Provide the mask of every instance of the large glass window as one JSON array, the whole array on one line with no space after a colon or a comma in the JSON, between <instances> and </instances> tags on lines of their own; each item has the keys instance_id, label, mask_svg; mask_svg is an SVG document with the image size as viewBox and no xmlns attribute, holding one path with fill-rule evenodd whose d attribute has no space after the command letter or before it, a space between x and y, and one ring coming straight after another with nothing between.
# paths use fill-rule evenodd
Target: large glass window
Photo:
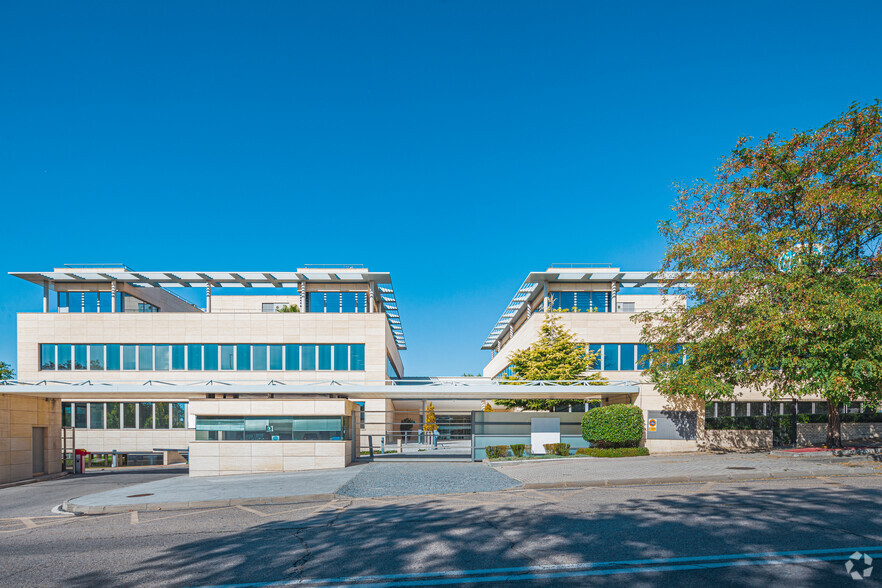
<instances>
[{"instance_id":1,"label":"large glass window","mask_svg":"<svg viewBox=\"0 0 882 588\"><path fill-rule=\"evenodd\" d=\"M138 429L152 429L154 421L153 414L153 403L149 402L140 402L138 405Z\"/></svg>"},{"instance_id":2,"label":"large glass window","mask_svg":"<svg viewBox=\"0 0 882 588\"><path fill-rule=\"evenodd\" d=\"M84 303L83 301L84 307L83 308L84 312L94 313L98 311L98 292L83 292Z\"/></svg>"},{"instance_id":3,"label":"large glass window","mask_svg":"<svg viewBox=\"0 0 882 588\"><path fill-rule=\"evenodd\" d=\"M165 429L169 428L169 402L154 402L155 412L155 428L160 429Z\"/></svg>"},{"instance_id":4,"label":"large glass window","mask_svg":"<svg viewBox=\"0 0 882 588\"><path fill-rule=\"evenodd\" d=\"M155 345L155 370L160 371L167 371L170 367L170 347L167 345Z\"/></svg>"},{"instance_id":5,"label":"large glass window","mask_svg":"<svg viewBox=\"0 0 882 588\"><path fill-rule=\"evenodd\" d=\"M649 350L649 346L645 344L637 344L637 363L636 368L639 370L644 370L649 368L650 361L648 356Z\"/></svg>"},{"instance_id":6,"label":"large glass window","mask_svg":"<svg viewBox=\"0 0 882 588\"><path fill-rule=\"evenodd\" d=\"M104 429L104 403L93 403L95 402L89 404L90 424L90 429Z\"/></svg>"},{"instance_id":7,"label":"large glass window","mask_svg":"<svg viewBox=\"0 0 882 588\"><path fill-rule=\"evenodd\" d=\"M594 354L594 360L589 367L589 369L594 369L596 370L601 369L602 363L602 345L598 344L589 344L588 348L590 352Z\"/></svg>"},{"instance_id":8,"label":"large glass window","mask_svg":"<svg viewBox=\"0 0 882 588\"><path fill-rule=\"evenodd\" d=\"M79 313L83 311L83 298L82 293L78 292L68 292L68 312L74 312Z\"/></svg>"},{"instance_id":9,"label":"large glass window","mask_svg":"<svg viewBox=\"0 0 882 588\"><path fill-rule=\"evenodd\" d=\"M67 402L62 402L62 427L70 427L72 420L72 410L71 403Z\"/></svg>"},{"instance_id":10,"label":"large glass window","mask_svg":"<svg viewBox=\"0 0 882 588\"><path fill-rule=\"evenodd\" d=\"M308 440L351 440L349 417L297 416L291 417L282 416L278 417L196 417L196 440L218 439L227 441L234 440L268 441Z\"/></svg>"},{"instance_id":11,"label":"large glass window","mask_svg":"<svg viewBox=\"0 0 882 588\"><path fill-rule=\"evenodd\" d=\"M58 353L58 370L71 370L71 345L57 345Z\"/></svg>"},{"instance_id":12,"label":"large glass window","mask_svg":"<svg viewBox=\"0 0 882 588\"><path fill-rule=\"evenodd\" d=\"M624 371L633 371L635 368L635 360L636 344L622 344L620 347L620 369Z\"/></svg>"},{"instance_id":13,"label":"large glass window","mask_svg":"<svg viewBox=\"0 0 882 588\"><path fill-rule=\"evenodd\" d=\"M220 345L220 370L230 370L234 369L235 346L231 345Z\"/></svg>"},{"instance_id":14,"label":"large glass window","mask_svg":"<svg viewBox=\"0 0 882 588\"><path fill-rule=\"evenodd\" d=\"M349 345L341 344L333 345L334 351L334 362L333 360L334 370L341 371L347 371L349 368Z\"/></svg>"},{"instance_id":15,"label":"large glass window","mask_svg":"<svg viewBox=\"0 0 882 588\"><path fill-rule=\"evenodd\" d=\"M137 427L137 418L136 420L137 405L134 403L123 403L123 414L124 418L123 427L129 429L133 429Z\"/></svg>"},{"instance_id":16,"label":"large glass window","mask_svg":"<svg viewBox=\"0 0 882 588\"><path fill-rule=\"evenodd\" d=\"M330 313L339 313L341 310L341 296L339 292L326 292L325 301L326 309L325 307L325 312Z\"/></svg>"},{"instance_id":17,"label":"large glass window","mask_svg":"<svg viewBox=\"0 0 882 588\"><path fill-rule=\"evenodd\" d=\"M195 371L202 370L202 346L197 344L191 344L187 346L187 358L188 370Z\"/></svg>"},{"instance_id":18,"label":"large glass window","mask_svg":"<svg viewBox=\"0 0 882 588\"><path fill-rule=\"evenodd\" d=\"M300 345L294 344L285 345L285 370L290 371L300 371Z\"/></svg>"},{"instance_id":19,"label":"large glass window","mask_svg":"<svg viewBox=\"0 0 882 588\"><path fill-rule=\"evenodd\" d=\"M41 344L41 370L55 370L55 345L49 344Z\"/></svg>"},{"instance_id":20,"label":"large glass window","mask_svg":"<svg viewBox=\"0 0 882 588\"><path fill-rule=\"evenodd\" d=\"M267 371L267 345L251 345L252 357L252 369L255 371Z\"/></svg>"},{"instance_id":21,"label":"large glass window","mask_svg":"<svg viewBox=\"0 0 882 588\"><path fill-rule=\"evenodd\" d=\"M350 371L364 371L365 367L365 346L362 344L354 344L350 346Z\"/></svg>"},{"instance_id":22,"label":"large glass window","mask_svg":"<svg viewBox=\"0 0 882 588\"><path fill-rule=\"evenodd\" d=\"M120 344L110 344L106 346L106 369L112 371L116 371L120 370Z\"/></svg>"},{"instance_id":23,"label":"large glass window","mask_svg":"<svg viewBox=\"0 0 882 588\"><path fill-rule=\"evenodd\" d=\"M105 403L106 419L106 425L108 429L120 429L120 403L114 401L114 403Z\"/></svg>"},{"instance_id":24,"label":"large glass window","mask_svg":"<svg viewBox=\"0 0 882 588\"><path fill-rule=\"evenodd\" d=\"M139 371L152 371L154 366L153 357L154 349L154 345L138 345L138 367Z\"/></svg>"},{"instance_id":25,"label":"large glass window","mask_svg":"<svg viewBox=\"0 0 882 588\"><path fill-rule=\"evenodd\" d=\"M214 344L208 344L203 346L204 358L204 370L209 371L216 371L218 368L218 345Z\"/></svg>"},{"instance_id":26,"label":"large glass window","mask_svg":"<svg viewBox=\"0 0 882 588\"><path fill-rule=\"evenodd\" d=\"M133 345L123 345L122 348L123 366L123 370L133 370L137 369L137 346Z\"/></svg>"},{"instance_id":27,"label":"large glass window","mask_svg":"<svg viewBox=\"0 0 882 588\"><path fill-rule=\"evenodd\" d=\"M251 369L251 346L246 344L240 344L236 346L236 369L240 371L247 371Z\"/></svg>"},{"instance_id":28,"label":"large glass window","mask_svg":"<svg viewBox=\"0 0 882 588\"><path fill-rule=\"evenodd\" d=\"M325 294L324 292L309 292L308 295L309 312L317 313L321 313L325 312L324 298Z\"/></svg>"},{"instance_id":29,"label":"large glass window","mask_svg":"<svg viewBox=\"0 0 882 588\"><path fill-rule=\"evenodd\" d=\"M316 345L308 344L301 345L301 369L304 371L316 371Z\"/></svg>"},{"instance_id":30,"label":"large glass window","mask_svg":"<svg viewBox=\"0 0 882 588\"><path fill-rule=\"evenodd\" d=\"M105 313L111 312L112 308L112 292L99 292L99 308L100 312Z\"/></svg>"},{"instance_id":31,"label":"large glass window","mask_svg":"<svg viewBox=\"0 0 882 588\"><path fill-rule=\"evenodd\" d=\"M610 294L607 292L591 292L591 309L596 312L609 312L610 308Z\"/></svg>"},{"instance_id":32,"label":"large glass window","mask_svg":"<svg viewBox=\"0 0 882 588\"><path fill-rule=\"evenodd\" d=\"M331 370L332 364L332 345L318 345L318 370Z\"/></svg>"},{"instance_id":33,"label":"large glass window","mask_svg":"<svg viewBox=\"0 0 882 588\"><path fill-rule=\"evenodd\" d=\"M105 345L89 345L89 364L90 370L104 370L105 366Z\"/></svg>"},{"instance_id":34,"label":"large glass window","mask_svg":"<svg viewBox=\"0 0 882 588\"><path fill-rule=\"evenodd\" d=\"M182 370L186 369L185 363L186 351L185 345L171 345L171 366L172 370Z\"/></svg>"},{"instance_id":35,"label":"large glass window","mask_svg":"<svg viewBox=\"0 0 882 588\"><path fill-rule=\"evenodd\" d=\"M354 292L345 292L341 294L342 312L347 313L363 312L363 310L359 310L358 301L358 293Z\"/></svg>"},{"instance_id":36,"label":"large glass window","mask_svg":"<svg viewBox=\"0 0 882 588\"><path fill-rule=\"evenodd\" d=\"M269 345L269 370L282 370L284 366L283 362L284 350L284 345Z\"/></svg>"},{"instance_id":37,"label":"large glass window","mask_svg":"<svg viewBox=\"0 0 882 588\"><path fill-rule=\"evenodd\" d=\"M74 426L77 428L87 428L88 415L87 410L87 403L75 403L74 408Z\"/></svg>"},{"instance_id":38,"label":"large glass window","mask_svg":"<svg viewBox=\"0 0 882 588\"><path fill-rule=\"evenodd\" d=\"M179 402L177 403L172 403L172 413L171 422L172 428L186 428L186 403Z\"/></svg>"},{"instance_id":39,"label":"large glass window","mask_svg":"<svg viewBox=\"0 0 882 588\"><path fill-rule=\"evenodd\" d=\"M618 370L618 356L619 346L616 344L603 344L604 351L603 366L603 370L610 371Z\"/></svg>"},{"instance_id":40,"label":"large glass window","mask_svg":"<svg viewBox=\"0 0 882 588\"><path fill-rule=\"evenodd\" d=\"M75 369L79 370L83 370L87 369L87 345L74 345L74 359Z\"/></svg>"}]
</instances>

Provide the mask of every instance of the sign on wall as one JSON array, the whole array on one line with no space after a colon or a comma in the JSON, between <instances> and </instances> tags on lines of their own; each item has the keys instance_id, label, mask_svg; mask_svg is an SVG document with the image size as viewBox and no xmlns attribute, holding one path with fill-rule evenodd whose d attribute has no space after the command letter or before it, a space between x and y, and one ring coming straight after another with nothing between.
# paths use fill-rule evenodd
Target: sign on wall
<instances>
[{"instance_id":1,"label":"sign on wall","mask_svg":"<svg viewBox=\"0 0 882 588\"><path fill-rule=\"evenodd\" d=\"M649 410L648 414L647 429L647 439L668 440L695 440L697 431L697 411L657 411Z\"/></svg>"}]
</instances>

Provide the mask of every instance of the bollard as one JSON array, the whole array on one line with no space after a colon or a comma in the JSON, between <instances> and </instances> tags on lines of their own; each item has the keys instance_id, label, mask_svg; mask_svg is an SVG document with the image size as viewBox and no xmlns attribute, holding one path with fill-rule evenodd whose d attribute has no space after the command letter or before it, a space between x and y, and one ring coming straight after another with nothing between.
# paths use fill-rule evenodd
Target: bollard
<instances>
[{"instance_id":1,"label":"bollard","mask_svg":"<svg viewBox=\"0 0 882 588\"><path fill-rule=\"evenodd\" d=\"M117 465L117 451L115 448L112 452L112 462L111 467L116 469Z\"/></svg>"},{"instance_id":2,"label":"bollard","mask_svg":"<svg viewBox=\"0 0 882 588\"><path fill-rule=\"evenodd\" d=\"M381 438L381 455L384 454L385 454L385 436Z\"/></svg>"},{"instance_id":3,"label":"bollard","mask_svg":"<svg viewBox=\"0 0 882 588\"><path fill-rule=\"evenodd\" d=\"M433 449L437 450L438 444L438 435L433 433Z\"/></svg>"},{"instance_id":4,"label":"bollard","mask_svg":"<svg viewBox=\"0 0 882 588\"><path fill-rule=\"evenodd\" d=\"M402 445L402 440L400 437L397 442L397 447L399 455L400 454L403 452Z\"/></svg>"}]
</instances>

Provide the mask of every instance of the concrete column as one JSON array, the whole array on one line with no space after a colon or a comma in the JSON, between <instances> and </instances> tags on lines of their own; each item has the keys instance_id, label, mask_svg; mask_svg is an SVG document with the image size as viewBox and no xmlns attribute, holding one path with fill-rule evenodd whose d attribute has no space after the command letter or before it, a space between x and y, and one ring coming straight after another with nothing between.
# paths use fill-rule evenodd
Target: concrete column
<instances>
[{"instance_id":1,"label":"concrete column","mask_svg":"<svg viewBox=\"0 0 882 588\"><path fill-rule=\"evenodd\" d=\"M49 313L49 289L48 280L43 280L43 313Z\"/></svg>"},{"instance_id":2,"label":"concrete column","mask_svg":"<svg viewBox=\"0 0 882 588\"><path fill-rule=\"evenodd\" d=\"M371 313L375 312L375 297L374 292L375 284L371 281L369 284L369 293L368 312Z\"/></svg>"},{"instance_id":3,"label":"concrete column","mask_svg":"<svg viewBox=\"0 0 882 588\"><path fill-rule=\"evenodd\" d=\"M548 286L547 282L543 282L543 312L548 312Z\"/></svg>"},{"instance_id":4,"label":"concrete column","mask_svg":"<svg viewBox=\"0 0 882 588\"><path fill-rule=\"evenodd\" d=\"M610 307L611 312L617 312L617 297L618 283L613 282L611 286L611 290L610 294L611 298L611 309Z\"/></svg>"},{"instance_id":5,"label":"concrete column","mask_svg":"<svg viewBox=\"0 0 882 588\"><path fill-rule=\"evenodd\" d=\"M118 285L116 280L111 282L111 313L114 313L118 312L117 303Z\"/></svg>"},{"instance_id":6,"label":"concrete column","mask_svg":"<svg viewBox=\"0 0 882 588\"><path fill-rule=\"evenodd\" d=\"M211 311L211 303L212 287L210 283L209 282L206 286L206 312L210 313Z\"/></svg>"},{"instance_id":7,"label":"concrete column","mask_svg":"<svg viewBox=\"0 0 882 588\"><path fill-rule=\"evenodd\" d=\"M298 292L300 304L299 305L301 312L307 312L306 305L305 282L302 281L298 283Z\"/></svg>"}]
</instances>

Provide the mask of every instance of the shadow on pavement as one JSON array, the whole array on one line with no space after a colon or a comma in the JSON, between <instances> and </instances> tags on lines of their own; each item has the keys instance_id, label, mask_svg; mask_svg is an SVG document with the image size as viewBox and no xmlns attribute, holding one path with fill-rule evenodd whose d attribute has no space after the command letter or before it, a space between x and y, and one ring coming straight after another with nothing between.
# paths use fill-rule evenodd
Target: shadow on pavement
<instances>
[{"instance_id":1,"label":"shadow on pavement","mask_svg":"<svg viewBox=\"0 0 882 588\"><path fill-rule=\"evenodd\" d=\"M470 504L465 500L422 499L409 504L355 506L294 521L277 521L172 547L130 570L141 579L127 585L136 586L148 578L152 584L218 585L246 582L270 582L412 572L432 572L573 563L871 546L882 544L882 513L879 508L880 490L852 488L846 493L831 485L829 489L808 488L787 490L728 487L721 491L695 494L695 486L671 487L671 494L602 505L598 512L573 512L590 502L572 502L562 492L547 501L538 500L534 492L518 492L489 495L507 497L498 503ZM843 571L846 555L839 561L790 565L735 566L716 569L532 581L521 584L575 585L628 583L636 586L661 584L767 586L776 581L788 585L853 585ZM124 585L122 578L88 573L68 580L75 586ZM468 495L469 500L481 500L481 495Z\"/></svg>"}]
</instances>

